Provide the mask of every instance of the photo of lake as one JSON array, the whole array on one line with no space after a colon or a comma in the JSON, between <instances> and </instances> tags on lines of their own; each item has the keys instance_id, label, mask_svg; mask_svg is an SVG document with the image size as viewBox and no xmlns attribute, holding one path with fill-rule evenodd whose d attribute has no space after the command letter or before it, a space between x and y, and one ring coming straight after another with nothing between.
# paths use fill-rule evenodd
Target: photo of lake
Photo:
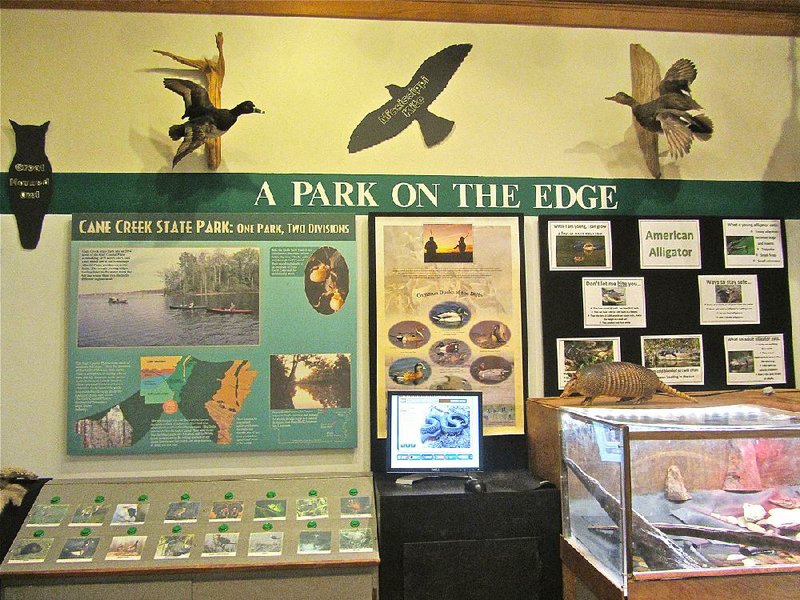
<instances>
[{"instance_id":1,"label":"photo of lake","mask_svg":"<svg viewBox=\"0 0 800 600\"><path fill-rule=\"evenodd\" d=\"M77 347L209 346L259 345L259 285L260 253L257 248L215 248L149 247L145 248L93 248L80 254L77 306Z\"/></svg>"}]
</instances>

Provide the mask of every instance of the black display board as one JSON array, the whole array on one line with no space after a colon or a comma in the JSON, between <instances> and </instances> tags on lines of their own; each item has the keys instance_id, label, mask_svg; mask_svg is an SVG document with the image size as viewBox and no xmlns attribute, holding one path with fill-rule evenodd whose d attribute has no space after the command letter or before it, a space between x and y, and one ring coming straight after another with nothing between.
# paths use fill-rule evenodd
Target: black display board
<instances>
[{"instance_id":1,"label":"black display board","mask_svg":"<svg viewBox=\"0 0 800 600\"><path fill-rule=\"evenodd\" d=\"M559 396L559 360L557 340L561 338L620 337L621 360L642 364L641 336L698 334L702 336L703 348L704 380L702 384L673 386L685 391L739 389L758 385L731 385L726 380L725 336L783 334L786 384L778 387L794 387L794 379L785 225L780 221L783 267L771 268L746 267L726 268L723 219L706 217L682 217L663 221L698 220L702 260L700 269L641 269L639 217L614 217L601 218L539 218L544 388L544 396ZM646 327L584 328L583 277L644 277ZM610 222L612 270L594 270L583 268L571 270L551 270L548 237L551 221L566 222ZM757 276L760 322L756 324L730 324L700 325L699 276L736 276L745 274Z\"/></svg>"}]
</instances>

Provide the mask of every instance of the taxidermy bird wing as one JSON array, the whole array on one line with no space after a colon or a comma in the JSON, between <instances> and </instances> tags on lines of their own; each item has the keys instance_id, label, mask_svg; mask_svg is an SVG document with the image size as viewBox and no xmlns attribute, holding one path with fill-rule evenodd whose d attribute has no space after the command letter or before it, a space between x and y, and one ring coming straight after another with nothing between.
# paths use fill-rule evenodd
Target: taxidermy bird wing
<instances>
[{"instance_id":1,"label":"taxidermy bird wing","mask_svg":"<svg viewBox=\"0 0 800 600\"><path fill-rule=\"evenodd\" d=\"M688 59L682 58L675 62L668 70L659 86L659 95L663 95L669 93L681 93L686 95L690 95L690 84L693 83L697 75L697 70L693 62Z\"/></svg>"},{"instance_id":2,"label":"taxidermy bird wing","mask_svg":"<svg viewBox=\"0 0 800 600\"><path fill-rule=\"evenodd\" d=\"M645 103L655 99L659 96L660 75L660 69L657 62L651 54L641 46L637 44L630 44L631 77L632 81L632 95L641 103ZM648 131L641 126L634 116L633 123L639 146L643 154L647 168L653 177L658 179L662 176L658 156L658 137L656 133Z\"/></svg>"},{"instance_id":3,"label":"taxidermy bird wing","mask_svg":"<svg viewBox=\"0 0 800 600\"><path fill-rule=\"evenodd\" d=\"M212 123L208 119L197 118L184 124L172 126L181 130L174 132L174 135L183 134L183 140L179 146L173 159L173 167L183 158L205 143L210 137L213 127ZM170 135L173 136L173 128L170 128ZM179 137L173 137L173 139L179 139Z\"/></svg>"},{"instance_id":4,"label":"taxidermy bird wing","mask_svg":"<svg viewBox=\"0 0 800 600\"><path fill-rule=\"evenodd\" d=\"M192 118L206 114L210 109L214 108L209 98L208 91L202 86L192 81L183 79L171 78L164 78L164 87L183 97L184 103L185 111L181 118Z\"/></svg>"},{"instance_id":5,"label":"taxidermy bird wing","mask_svg":"<svg viewBox=\"0 0 800 600\"><path fill-rule=\"evenodd\" d=\"M689 152L694 137L691 128L695 119L681 111L675 110L663 110L658 113L657 118L660 123L669 148L669 153L671 157L676 158L682 157Z\"/></svg>"},{"instance_id":6,"label":"taxidermy bird wing","mask_svg":"<svg viewBox=\"0 0 800 600\"><path fill-rule=\"evenodd\" d=\"M471 49L472 44L456 44L448 47L427 58L416 71L408 84L404 87L393 85L386 86L393 98L379 108L366 115L352 133L348 145L349 152L354 153L385 141L397 135L407 128L413 120L418 120L422 129L426 144L430 146L441 141L452 130L453 122L431 114L428 109L432 103L445 88Z\"/></svg>"}]
</instances>

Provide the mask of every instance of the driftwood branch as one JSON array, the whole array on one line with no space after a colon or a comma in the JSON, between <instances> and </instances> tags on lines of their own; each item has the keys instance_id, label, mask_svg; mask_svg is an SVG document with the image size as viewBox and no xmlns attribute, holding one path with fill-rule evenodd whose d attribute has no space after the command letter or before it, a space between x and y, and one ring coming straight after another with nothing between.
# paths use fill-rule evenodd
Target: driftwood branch
<instances>
[{"instance_id":1,"label":"driftwood branch","mask_svg":"<svg viewBox=\"0 0 800 600\"><path fill-rule=\"evenodd\" d=\"M205 75L209 99L213 106L221 108L221 90L225 72L225 64L223 52L223 32L218 32L215 37L216 45L218 52L218 57L214 59L201 58L197 59L186 58L164 50L154 50L154 52L168 57L182 64L195 68ZM216 171L221 161L221 138L213 138L205 142L207 162L209 168Z\"/></svg>"},{"instance_id":2,"label":"driftwood branch","mask_svg":"<svg viewBox=\"0 0 800 600\"><path fill-rule=\"evenodd\" d=\"M800 540L785 536L769 535L748 531L731 530L702 526L668 523L653 523L653 526L668 535L699 538L746 546L754 546L766 549L786 551L800 554ZM617 526L591 526L590 530L602 532L613 532L617 530Z\"/></svg>"},{"instance_id":3,"label":"driftwood branch","mask_svg":"<svg viewBox=\"0 0 800 600\"><path fill-rule=\"evenodd\" d=\"M663 533L635 511L632 511L631 525L631 535L634 546L650 569L659 570L690 569L699 569L703 567L680 547L674 543ZM618 528L622 528L622 507L619 501L611 494L594 478L589 475L571 459L564 457L564 462L596 500Z\"/></svg>"},{"instance_id":4,"label":"driftwood branch","mask_svg":"<svg viewBox=\"0 0 800 600\"><path fill-rule=\"evenodd\" d=\"M659 94L659 87L661 78L659 65L652 55L639 44L630 44L630 54L632 89L632 95L641 103L645 103L655 99ZM661 172L658 154L658 134L645 130L633 116L633 125L636 132L638 143L648 168L653 177L657 179L661 177Z\"/></svg>"}]
</instances>

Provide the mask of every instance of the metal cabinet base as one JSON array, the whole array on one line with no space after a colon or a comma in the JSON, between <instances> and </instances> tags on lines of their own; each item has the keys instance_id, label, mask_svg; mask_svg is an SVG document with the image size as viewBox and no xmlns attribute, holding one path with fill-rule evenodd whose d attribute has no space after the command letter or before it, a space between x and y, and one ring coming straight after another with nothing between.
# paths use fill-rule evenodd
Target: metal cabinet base
<instances>
[{"instance_id":1,"label":"metal cabinet base","mask_svg":"<svg viewBox=\"0 0 800 600\"><path fill-rule=\"evenodd\" d=\"M543 485L526 471L494 471L480 474L488 489L485 493L466 492L463 480L435 479L418 482L411 486L396 485L393 475L375 475L381 557L379 586L381 600L459 599L554 600L561 597L561 566L559 556L560 512L558 492L552 485Z\"/></svg>"}]
</instances>

